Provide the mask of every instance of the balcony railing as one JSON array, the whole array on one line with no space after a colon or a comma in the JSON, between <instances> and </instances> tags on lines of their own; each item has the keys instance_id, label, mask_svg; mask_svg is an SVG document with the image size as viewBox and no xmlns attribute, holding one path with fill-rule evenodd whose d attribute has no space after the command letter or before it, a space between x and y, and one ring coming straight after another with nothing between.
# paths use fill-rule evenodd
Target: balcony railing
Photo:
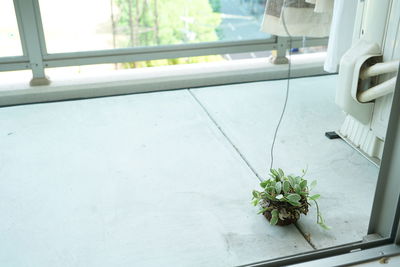
<instances>
[{"instance_id":1,"label":"balcony railing","mask_svg":"<svg viewBox=\"0 0 400 267\"><path fill-rule=\"evenodd\" d=\"M22 51L22 56L0 57L0 71L25 70L31 70L34 78L45 78L45 68L111 63L118 63L184 57L203 56L221 54L276 50L278 56L285 56L288 46L288 39L275 36L269 36L265 34L264 38L252 38L251 36L242 40L231 40L233 39L204 42L195 42L168 44L145 46L132 43L128 48L121 48L103 49L88 51L79 51L55 52L49 53L46 40L48 38L43 27L43 20L40 9L40 0L14 0L14 5ZM305 41L301 38L293 38L291 45L293 48L300 47L322 46L327 44L327 38L318 38L308 39ZM239 5L239 1L230 1L234 5ZM73 20L74 14L67 15ZM59 8L56 12L63 12ZM88 14L92 11L87 10Z\"/></svg>"}]
</instances>

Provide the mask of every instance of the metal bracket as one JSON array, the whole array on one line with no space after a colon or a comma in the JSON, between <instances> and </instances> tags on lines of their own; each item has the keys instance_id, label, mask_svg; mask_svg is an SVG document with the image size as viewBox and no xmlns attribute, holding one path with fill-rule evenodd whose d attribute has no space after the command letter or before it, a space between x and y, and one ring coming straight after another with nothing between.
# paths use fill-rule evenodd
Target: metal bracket
<instances>
[{"instance_id":1,"label":"metal bracket","mask_svg":"<svg viewBox=\"0 0 400 267\"><path fill-rule=\"evenodd\" d=\"M287 42L288 38L284 37L277 36L277 50L273 51L272 55L270 56L269 61L273 64L287 64L289 63L289 59L286 56L286 51L288 47Z\"/></svg>"},{"instance_id":2,"label":"metal bracket","mask_svg":"<svg viewBox=\"0 0 400 267\"><path fill-rule=\"evenodd\" d=\"M46 76L44 77L36 78L32 78L30 82L30 86L38 86L49 85L51 82L48 76Z\"/></svg>"}]
</instances>

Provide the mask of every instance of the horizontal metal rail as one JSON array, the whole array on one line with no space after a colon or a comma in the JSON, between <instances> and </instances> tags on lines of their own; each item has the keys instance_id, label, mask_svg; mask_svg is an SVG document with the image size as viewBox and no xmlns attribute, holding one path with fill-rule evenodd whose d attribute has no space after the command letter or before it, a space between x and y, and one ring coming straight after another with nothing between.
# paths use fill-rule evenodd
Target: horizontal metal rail
<instances>
[{"instance_id":1,"label":"horizontal metal rail","mask_svg":"<svg viewBox=\"0 0 400 267\"><path fill-rule=\"evenodd\" d=\"M0 64L14 63L29 62L29 60L27 56L12 56L10 57L0 57Z\"/></svg>"},{"instance_id":2,"label":"horizontal metal rail","mask_svg":"<svg viewBox=\"0 0 400 267\"><path fill-rule=\"evenodd\" d=\"M4 57L0 58L0 71L8 71L19 70L30 69L30 67L29 60L27 56L17 56L13 57Z\"/></svg>"},{"instance_id":3,"label":"horizontal metal rail","mask_svg":"<svg viewBox=\"0 0 400 267\"><path fill-rule=\"evenodd\" d=\"M10 71L23 70L27 70L31 69L30 66L29 62L25 62L27 63L8 63L4 64L0 63L0 71Z\"/></svg>"},{"instance_id":4,"label":"horizontal metal rail","mask_svg":"<svg viewBox=\"0 0 400 267\"><path fill-rule=\"evenodd\" d=\"M355 251L361 252L361 257L354 258L354 263L358 263L361 261L366 261L371 260L385 256L389 256L400 253L400 248L392 243L393 241L387 238L383 238L378 240L366 242L356 242L333 247L306 252L279 258L242 265L237 267L264 267L262 266L274 267L291 265L305 263L305 266L345 266L337 261L322 265L320 264L315 265L311 264L307 265L307 262L318 260L327 259L329 260L329 257L333 257L343 255L354 255ZM387 253L379 254L383 251ZM349 263L348 258L346 263ZM367 252L367 255L363 252Z\"/></svg>"},{"instance_id":5,"label":"horizontal metal rail","mask_svg":"<svg viewBox=\"0 0 400 267\"><path fill-rule=\"evenodd\" d=\"M234 53L240 53L256 51L264 51L276 49L276 44L274 40L266 39L268 40L244 41L245 42L240 41L216 43L187 44L166 46L148 47L132 48L109 50L82 52L55 54L44 56L45 67L55 67L79 65L128 62L163 59L212 55Z\"/></svg>"},{"instance_id":6,"label":"horizontal metal rail","mask_svg":"<svg viewBox=\"0 0 400 267\"><path fill-rule=\"evenodd\" d=\"M65 53L59 53L43 55L44 67L59 67L83 65L96 64L117 63L174 58L199 56L234 53L239 53L274 50L278 49L277 38L273 37L265 40L231 41L221 42L216 42L193 44L186 44L146 47L116 49L93 51L88 51ZM0 71L25 69L29 68L29 58L24 56L22 57L16 57L0 58ZM327 44L327 38L314 38L306 40L305 44L307 47L314 46L321 46ZM295 38L292 42L292 47L303 47L303 40L300 38Z\"/></svg>"}]
</instances>

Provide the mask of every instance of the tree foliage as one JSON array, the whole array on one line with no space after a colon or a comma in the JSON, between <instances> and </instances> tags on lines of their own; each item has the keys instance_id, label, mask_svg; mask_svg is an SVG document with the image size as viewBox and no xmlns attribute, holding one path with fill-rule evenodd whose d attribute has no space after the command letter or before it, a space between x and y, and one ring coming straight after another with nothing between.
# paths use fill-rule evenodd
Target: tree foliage
<instances>
[{"instance_id":1,"label":"tree foliage","mask_svg":"<svg viewBox=\"0 0 400 267\"><path fill-rule=\"evenodd\" d=\"M217 41L218 37L215 31L221 21L220 15L214 12L209 0L115 0L116 11L117 15L115 16L117 33L126 38L120 38L119 47L130 47L160 45Z\"/></svg>"}]
</instances>

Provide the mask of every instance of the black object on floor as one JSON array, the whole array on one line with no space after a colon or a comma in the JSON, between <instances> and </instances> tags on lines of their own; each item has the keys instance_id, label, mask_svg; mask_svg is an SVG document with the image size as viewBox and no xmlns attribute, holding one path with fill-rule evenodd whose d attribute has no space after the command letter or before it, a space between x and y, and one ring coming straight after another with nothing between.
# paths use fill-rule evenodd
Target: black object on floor
<instances>
[{"instance_id":1,"label":"black object on floor","mask_svg":"<svg viewBox=\"0 0 400 267\"><path fill-rule=\"evenodd\" d=\"M334 131L330 131L332 132L327 132L326 131L325 136L330 139L335 139L342 138Z\"/></svg>"}]
</instances>

